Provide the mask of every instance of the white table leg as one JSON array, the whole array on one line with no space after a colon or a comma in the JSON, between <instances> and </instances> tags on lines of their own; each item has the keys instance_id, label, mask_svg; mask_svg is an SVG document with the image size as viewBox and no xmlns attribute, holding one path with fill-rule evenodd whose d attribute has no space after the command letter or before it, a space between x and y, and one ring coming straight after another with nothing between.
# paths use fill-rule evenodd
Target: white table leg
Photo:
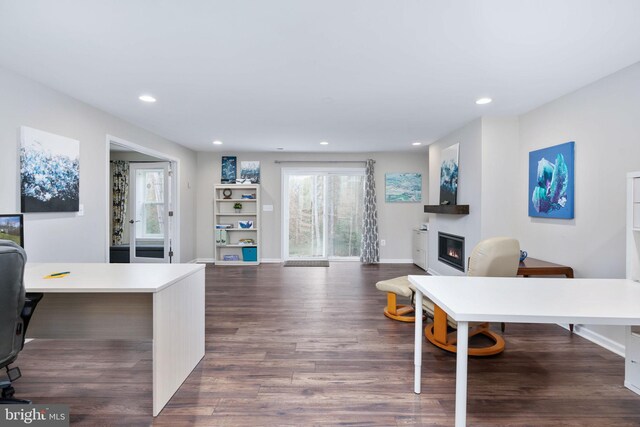
<instances>
[{"instance_id":1,"label":"white table leg","mask_svg":"<svg viewBox=\"0 0 640 427\"><path fill-rule=\"evenodd\" d=\"M419 395L421 391L421 371L422 349L422 332L423 328L422 313L422 308L423 294L416 288L415 299L415 334L414 357L414 366L415 370L414 375L414 392Z\"/></svg>"},{"instance_id":2,"label":"white table leg","mask_svg":"<svg viewBox=\"0 0 640 427\"><path fill-rule=\"evenodd\" d=\"M468 351L468 340L469 326L467 321L459 321L457 324L457 355L456 378L455 423L455 427L466 427L467 387L467 373Z\"/></svg>"}]
</instances>

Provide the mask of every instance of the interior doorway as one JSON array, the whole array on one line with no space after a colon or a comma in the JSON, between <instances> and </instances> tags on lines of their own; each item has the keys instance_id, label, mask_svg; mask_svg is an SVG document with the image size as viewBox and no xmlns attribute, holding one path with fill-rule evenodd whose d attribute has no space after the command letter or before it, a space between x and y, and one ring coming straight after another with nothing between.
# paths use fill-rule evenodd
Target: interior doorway
<instances>
[{"instance_id":1,"label":"interior doorway","mask_svg":"<svg viewBox=\"0 0 640 427\"><path fill-rule=\"evenodd\" d=\"M364 200L364 168L283 168L282 173L283 215L283 260L357 260L360 256L363 204Z\"/></svg>"},{"instance_id":2,"label":"interior doorway","mask_svg":"<svg viewBox=\"0 0 640 427\"><path fill-rule=\"evenodd\" d=\"M107 263L164 263L179 262L179 211L178 160L160 153L108 135L107 141L108 159L107 165L108 185L107 221L108 225L107 248Z\"/></svg>"}]
</instances>

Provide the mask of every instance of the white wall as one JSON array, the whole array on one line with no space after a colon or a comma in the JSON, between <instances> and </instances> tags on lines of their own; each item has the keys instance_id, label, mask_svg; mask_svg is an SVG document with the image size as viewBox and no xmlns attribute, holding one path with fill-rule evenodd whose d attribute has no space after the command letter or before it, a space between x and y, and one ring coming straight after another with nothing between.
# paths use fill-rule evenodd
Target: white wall
<instances>
[{"instance_id":1,"label":"white wall","mask_svg":"<svg viewBox=\"0 0 640 427\"><path fill-rule=\"evenodd\" d=\"M108 153L105 137L109 134L179 158L181 162L181 261L188 261L194 258L195 226L196 153L192 151L47 87L0 68L0 144L2 154L0 158L0 212L19 212L19 129L22 125L80 140L80 203L84 205L84 216L79 217L74 213L31 213L25 215L25 245L30 261L39 262L74 261L79 262L104 262L106 258L107 239L109 226L107 216L107 171ZM132 93L132 102L137 102L136 95Z\"/></svg>"},{"instance_id":2,"label":"white wall","mask_svg":"<svg viewBox=\"0 0 640 427\"><path fill-rule=\"evenodd\" d=\"M442 138L429 146L429 205L439 205L440 154L442 150L456 143L460 143L459 150L459 173L457 203L462 205L466 204L470 205L470 215L428 214L430 226L429 237L429 269L433 274L448 275L462 275L465 274L439 261L437 252L438 244L438 232L443 232L458 235L465 237L465 262L472 249L481 238L481 207L482 157L482 121L478 119Z\"/></svg>"},{"instance_id":3,"label":"white wall","mask_svg":"<svg viewBox=\"0 0 640 427\"><path fill-rule=\"evenodd\" d=\"M481 224L480 229L481 239L500 236L517 237L516 216L512 213L520 200L517 196L517 181L513 177L518 176L519 166L516 160L519 153L519 122L517 117L482 117L482 154L481 158L482 166L481 191Z\"/></svg>"},{"instance_id":4,"label":"white wall","mask_svg":"<svg viewBox=\"0 0 640 427\"><path fill-rule=\"evenodd\" d=\"M327 163L303 164L275 164L274 160L362 160L370 158L375 159L375 175L380 239L386 239L387 245L381 248L381 259L388 261L400 261L411 262L412 256L412 229L420 225L426 218L422 208L427 198L428 178L427 174L428 154L424 148L419 148L414 152L388 153L325 154L313 153L198 153L198 214L197 259L209 260L213 258L213 185L220 182L221 155L236 155L240 166L240 161L257 160L261 162L261 190L262 204L270 204L274 206L273 212L262 212L261 220L262 258L270 260L281 260L281 167L365 167L362 163L335 164ZM388 172L418 172L423 174L423 203L385 203L384 175Z\"/></svg>"},{"instance_id":5,"label":"white wall","mask_svg":"<svg viewBox=\"0 0 640 427\"><path fill-rule=\"evenodd\" d=\"M520 121L520 141L517 209L514 211L521 245L531 256L573 266L577 277L620 278L625 277L625 246L626 172L640 170L640 62L623 70L521 116ZM575 220L554 220L530 218L527 212L527 176L529 151L562 143L575 140ZM620 345L624 346L623 327L588 326L589 330L598 333Z\"/></svg>"}]
</instances>

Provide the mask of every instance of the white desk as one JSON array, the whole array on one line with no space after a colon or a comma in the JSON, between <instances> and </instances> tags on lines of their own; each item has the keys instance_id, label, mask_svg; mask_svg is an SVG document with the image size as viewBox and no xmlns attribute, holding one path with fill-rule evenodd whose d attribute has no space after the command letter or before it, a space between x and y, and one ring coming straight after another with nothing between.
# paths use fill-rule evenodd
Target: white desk
<instances>
[{"instance_id":1,"label":"white desk","mask_svg":"<svg viewBox=\"0 0 640 427\"><path fill-rule=\"evenodd\" d=\"M416 286L416 307L422 307L423 294L432 300L458 322L456 381L455 426L461 427L466 425L468 328L468 322L559 323L621 325L640 325L640 283L621 279L499 278L434 276L409 276L409 280ZM414 392L420 394L422 349L422 316L416 316L415 329L415 377Z\"/></svg>"},{"instance_id":2,"label":"white desk","mask_svg":"<svg viewBox=\"0 0 640 427\"><path fill-rule=\"evenodd\" d=\"M27 264L25 271L25 285L27 292L41 292L46 294L35 311L27 332L30 338L127 339L152 339L153 389L153 416L157 416L190 373L204 356L205 302L205 284L204 265L192 264L91 264L58 263L54 264ZM71 275L58 279L43 279L48 273L70 271Z\"/></svg>"}]
</instances>

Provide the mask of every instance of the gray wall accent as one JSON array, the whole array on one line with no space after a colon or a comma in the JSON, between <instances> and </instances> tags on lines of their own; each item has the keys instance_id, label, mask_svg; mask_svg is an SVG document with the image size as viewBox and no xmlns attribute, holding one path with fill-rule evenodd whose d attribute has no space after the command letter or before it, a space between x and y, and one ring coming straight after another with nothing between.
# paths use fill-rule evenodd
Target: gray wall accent
<instances>
[{"instance_id":1,"label":"gray wall accent","mask_svg":"<svg viewBox=\"0 0 640 427\"><path fill-rule=\"evenodd\" d=\"M23 125L80 140L80 203L84 205L84 216L78 216L74 213L34 213L25 215L25 247L31 262L103 262L106 258L107 237L109 226L107 219L107 156L106 139L107 133L181 159L181 261L188 261L194 259L195 224L196 153L190 150L38 83L0 68L0 144L2 151L0 158L0 212L18 212L20 208L19 195L19 128ZM136 94L132 94L131 102L138 102Z\"/></svg>"},{"instance_id":2,"label":"gray wall accent","mask_svg":"<svg viewBox=\"0 0 640 427\"><path fill-rule=\"evenodd\" d=\"M518 160L517 191L517 203L514 215L517 219L518 236L522 246L531 256L573 266L577 277L610 278L624 278L625 274L626 173L640 170L640 62L521 116L520 121L520 148ZM575 220L553 220L528 217L527 207L528 189L528 153L533 150L575 140ZM587 328L624 347L624 328L609 326L589 326Z\"/></svg>"},{"instance_id":3,"label":"gray wall accent","mask_svg":"<svg viewBox=\"0 0 640 427\"><path fill-rule=\"evenodd\" d=\"M429 269L438 274L445 275L462 275L465 274L439 261L437 252L438 244L438 232L444 232L465 237L465 259L470 253L474 246L479 242L481 234L481 190L482 122L479 118L429 146L429 204L438 205L440 194L440 155L442 150L456 143L460 143L459 152L459 183L457 199L457 204L470 204L470 214L465 215L428 214L430 227L429 236Z\"/></svg>"},{"instance_id":4,"label":"gray wall accent","mask_svg":"<svg viewBox=\"0 0 640 427\"><path fill-rule=\"evenodd\" d=\"M261 225L262 258L277 260L281 259L281 167L304 167L364 167L364 163L356 164L325 164L321 163L307 164L275 164L274 160L363 160L370 158L376 160L375 170L379 228L379 237L387 241L387 245L381 248L381 260L410 260L412 256L412 237L411 230L427 219L423 211L423 206L428 197L428 154L424 148L418 148L415 153L360 153L352 154L290 153L198 153L198 176L197 255L198 259L212 259L214 239L213 226L213 185L220 182L221 155L237 155L239 168L240 161L257 160L261 162L261 190L262 204L274 205L274 212L262 212ZM423 203L385 203L384 175L388 172L418 172L423 174Z\"/></svg>"}]
</instances>

